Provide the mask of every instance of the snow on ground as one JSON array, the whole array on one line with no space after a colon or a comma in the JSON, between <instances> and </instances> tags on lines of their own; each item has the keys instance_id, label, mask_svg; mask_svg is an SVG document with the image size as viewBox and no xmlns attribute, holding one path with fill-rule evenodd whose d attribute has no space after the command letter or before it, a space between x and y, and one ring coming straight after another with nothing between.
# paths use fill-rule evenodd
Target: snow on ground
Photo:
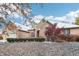
<instances>
[{"instance_id":1,"label":"snow on ground","mask_svg":"<svg viewBox=\"0 0 79 59\"><path fill-rule=\"evenodd\" d=\"M1 41L0 39L0 45L3 44L7 43L7 40L2 39Z\"/></svg>"}]
</instances>

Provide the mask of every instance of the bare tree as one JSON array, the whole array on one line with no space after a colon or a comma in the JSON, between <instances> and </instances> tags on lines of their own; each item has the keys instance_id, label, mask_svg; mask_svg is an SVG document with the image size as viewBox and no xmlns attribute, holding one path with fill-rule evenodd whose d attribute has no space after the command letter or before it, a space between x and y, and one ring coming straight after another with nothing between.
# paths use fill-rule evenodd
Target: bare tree
<instances>
[{"instance_id":1,"label":"bare tree","mask_svg":"<svg viewBox=\"0 0 79 59\"><path fill-rule=\"evenodd\" d=\"M31 8L30 4L26 3L21 4L23 3L0 3L0 18L2 18L6 19L8 17L6 16L13 15L16 13L18 13L20 15L25 16L29 16L31 12Z\"/></svg>"}]
</instances>

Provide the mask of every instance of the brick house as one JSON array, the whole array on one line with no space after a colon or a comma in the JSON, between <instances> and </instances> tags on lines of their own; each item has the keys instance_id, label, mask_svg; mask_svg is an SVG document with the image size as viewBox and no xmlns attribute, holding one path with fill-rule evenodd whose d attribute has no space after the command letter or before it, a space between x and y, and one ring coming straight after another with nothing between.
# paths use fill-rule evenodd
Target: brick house
<instances>
[{"instance_id":1,"label":"brick house","mask_svg":"<svg viewBox=\"0 0 79 59\"><path fill-rule=\"evenodd\" d=\"M4 30L3 28L3 33L0 29L0 32L2 32L0 35L0 37L3 36L3 39L10 38L23 38L36 37L32 34L34 33L34 29L28 29L28 27L21 24L18 24L17 22L17 24L11 21L5 26Z\"/></svg>"},{"instance_id":2,"label":"brick house","mask_svg":"<svg viewBox=\"0 0 79 59\"><path fill-rule=\"evenodd\" d=\"M45 33L46 27L50 26L48 25L50 24L52 24L44 20L42 20L42 22L41 20L35 28L35 37L44 37L45 39Z\"/></svg>"},{"instance_id":3,"label":"brick house","mask_svg":"<svg viewBox=\"0 0 79 59\"><path fill-rule=\"evenodd\" d=\"M19 38L28 38L33 37L32 32L34 32L34 29L30 28L27 26L21 24L15 23L17 27L19 27L16 33L18 39Z\"/></svg>"},{"instance_id":4,"label":"brick house","mask_svg":"<svg viewBox=\"0 0 79 59\"><path fill-rule=\"evenodd\" d=\"M75 35L79 36L79 26L77 25L70 24L62 23L57 23L57 27L62 28L64 28L63 34L68 35ZM35 28L35 37L44 37L45 39L45 34L44 33L46 29L46 27L47 27L51 24L55 24L57 22L45 21L47 20L43 20L39 22L39 23ZM63 26L60 26L61 25Z\"/></svg>"},{"instance_id":5,"label":"brick house","mask_svg":"<svg viewBox=\"0 0 79 59\"><path fill-rule=\"evenodd\" d=\"M70 28L64 28L64 34L69 35L75 35L79 36L79 27L72 27Z\"/></svg>"},{"instance_id":6,"label":"brick house","mask_svg":"<svg viewBox=\"0 0 79 59\"><path fill-rule=\"evenodd\" d=\"M54 22L47 21L45 20L41 20L36 27L35 27L31 29L30 29L26 30L28 29L23 30L19 29L17 32L17 38L27 38L36 37L40 37L47 38L45 37L45 33L46 27L47 27L51 24L54 24ZM63 34L68 35L79 35L79 26L77 25L67 24L63 24L64 25L62 26L60 27L61 24L62 25L62 24L63 23L59 24L59 22L57 26L59 26L57 27L64 28Z\"/></svg>"},{"instance_id":7,"label":"brick house","mask_svg":"<svg viewBox=\"0 0 79 59\"><path fill-rule=\"evenodd\" d=\"M28 31L20 30L18 30L16 34L17 36L17 38L26 38L30 37L30 35Z\"/></svg>"},{"instance_id":8,"label":"brick house","mask_svg":"<svg viewBox=\"0 0 79 59\"><path fill-rule=\"evenodd\" d=\"M21 25L21 24L17 26L15 23L9 23L6 27L4 31L5 32L8 32L8 34L6 33L8 39L9 38L26 38L37 37L41 37L45 38L45 34L46 26L47 28L50 24L54 24L54 22L43 20L41 20L36 27L28 29L27 26L25 26ZM61 28L64 28L63 34L70 35L79 35L79 26L77 25L72 25L72 26L69 24L70 25L66 24L62 24L64 25L60 27L60 25L63 25L58 23L57 26Z\"/></svg>"}]
</instances>

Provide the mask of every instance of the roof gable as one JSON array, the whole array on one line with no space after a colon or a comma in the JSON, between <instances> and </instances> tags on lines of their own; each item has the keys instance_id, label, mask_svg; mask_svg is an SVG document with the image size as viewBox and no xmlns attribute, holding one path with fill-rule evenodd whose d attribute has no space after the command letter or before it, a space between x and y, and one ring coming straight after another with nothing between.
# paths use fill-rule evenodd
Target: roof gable
<instances>
[{"instance_id":1,"label":"roof gable","mask_svg":"<svg viewBox=\"0 0 79 59\"><path fill-rule=\"evenodd\" d=\"M46 19L42 19L37 25L35 28L36 28L42 24L46 23L51 24L53 23L49 23L51 22L44 20Z\"/></svg>"},{"instance_id":2,"label":"roof gable","mask_svg":"<svg viewBox=\"0 0 79 59\"><path fill-rule=\"evenodd\" d=\"M49 20L42 19L38 24L37 26L38 26L43 23L53 24L57 23L57 27L62 28L79 28L79 25L72 24L60 22L56 22L52 20L53 21Z\"/></svg>"}]
</instances>

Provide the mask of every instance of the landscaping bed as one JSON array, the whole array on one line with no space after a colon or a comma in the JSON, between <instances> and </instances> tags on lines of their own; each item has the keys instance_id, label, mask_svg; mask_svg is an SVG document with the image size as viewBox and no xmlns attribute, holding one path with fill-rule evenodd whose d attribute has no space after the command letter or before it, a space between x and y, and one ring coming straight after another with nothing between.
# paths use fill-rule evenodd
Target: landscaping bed
<instances>
[{"instance_id":1,"label":"landscaping bed","mask_svg":"<svg viewBox=\"0 0 79 59\"><path fill-rule=\"evenodd\" d=\"M79 36L73 35L66 36L64 35L59 35L61 36L57 36L53 38L55 40L52 41L52 39L48 41L54 42L79 42ZM46 38L41 38L37 37L39 38L7 38L7 41L10 42L42 42L46 41Z\"/></svg>"},{"instance_id":2,"label":"landscaping bed","mask_svg":"<svg viewBox=\"0 0 79 59\"><path fill-rule=\"evenodd\" d=\"M7 38L7 41L10 42L44 42L45 40L45 38Z\"/></svg>"}]
</instances>

